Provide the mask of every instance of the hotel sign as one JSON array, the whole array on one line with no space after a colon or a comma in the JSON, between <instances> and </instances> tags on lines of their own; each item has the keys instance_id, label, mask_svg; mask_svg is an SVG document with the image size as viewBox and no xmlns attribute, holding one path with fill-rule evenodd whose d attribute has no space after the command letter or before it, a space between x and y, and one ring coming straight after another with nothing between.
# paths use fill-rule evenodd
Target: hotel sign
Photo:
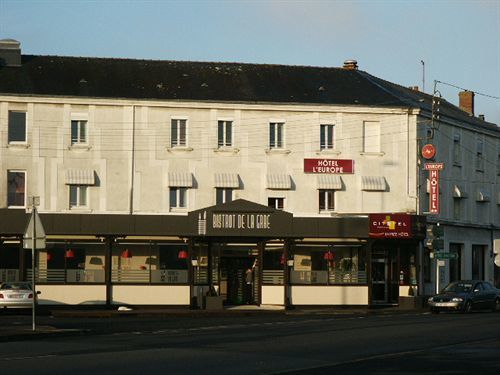
<instances>
[{"instance_id":1,"label":"hotel sign","mask_svg":"<svg viewBox=\"0 0 500 375\"><path fill-rule=\"evenodd\" d=\"M412 216L407 214L369 214L369 238L409 238L413 237L412 233Z\"/></svg>"},{"instance_id":2,"label":"hotel sign","mask_svg":"<svg viewBox=\"0 0 500 375\"><path fill-rule=\"evenodd\" d=\"M354 173L354 160L344 159L304 159L304 173L327 174L350 174Z\"/></svg>"},{"instance_id":3,"label":"hotel sign","mask_svg":"<svg viewBox=\"0 0 500 375\"><path fill-rule=\"evenodd\" d=\"M439 214L440 210L439 191L439 171L444 169L444 163L424 163L424 170L428 170L429 172L430 191L429 192L429 213L434 214Z\"/></svg>"}]
</instances>

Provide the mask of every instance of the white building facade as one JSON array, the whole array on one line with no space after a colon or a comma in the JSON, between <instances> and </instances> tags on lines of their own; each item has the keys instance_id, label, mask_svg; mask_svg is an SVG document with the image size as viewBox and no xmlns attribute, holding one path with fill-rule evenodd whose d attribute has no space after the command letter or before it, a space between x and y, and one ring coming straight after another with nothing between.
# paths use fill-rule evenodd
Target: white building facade
<instances>
[{"instance_id":1,"label":"white building facade","mask_svg":"<svg viewBox=\"0 0 500 375\"><path fill-rule=\"evenodd\" d=\"M447 260L439 273L441 283L458 278L479 278L494 281L493 246L499 237L500 199L498 187L500 151L499 128L483 121L463 122L463 116L444 115L430 127L431 112L424 106L405 104L415 95L429 105L432 97L399 87L392 93L380 88L376 78L358 70L352 63L338 69L321 68L321 74L332 75L320 81L316 68L51 57L23 56L18 60L9 60L19 46L13 41L3 41L4 66L0 68L0 133L2 182L0 186L0 270L2 280L31 278L31 257L21 249L30 196L40 196L39 210L47 233L47 248L38 253L35 271L43 304L108 304L206 306L207 294L227 304L322 305L354 305L399 304L432 292L438 274L425 246L425 219L444 227L445 249L459 253L458 260ZM427 215L429 203L421 146L432 142L439 152L432 161L443 162L439 215ZM265 86L255 76L294 73ZM330 91L338 84L349 84L338 100ZM292 76L305 87L288 87ZM59 73L63 83L54 82Z\"/></svg>"}]
</instances>

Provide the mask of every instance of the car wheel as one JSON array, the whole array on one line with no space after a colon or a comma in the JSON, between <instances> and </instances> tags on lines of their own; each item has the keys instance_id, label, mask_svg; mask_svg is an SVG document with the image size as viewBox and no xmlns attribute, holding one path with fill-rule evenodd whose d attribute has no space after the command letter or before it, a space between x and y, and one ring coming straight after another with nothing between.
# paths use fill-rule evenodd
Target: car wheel
<instances>
[{"instance_id":1,"label":"car wheel","mask_svg":"<svg viewBox=\"0 0 500 375\"><path fill-rule=\"evenodd\" d=\"M467 302L465 303L463 312L465 313L469 313L472 312L472 303L469 299L469 301L465 301Z\"/></svg>"}]
</instances>

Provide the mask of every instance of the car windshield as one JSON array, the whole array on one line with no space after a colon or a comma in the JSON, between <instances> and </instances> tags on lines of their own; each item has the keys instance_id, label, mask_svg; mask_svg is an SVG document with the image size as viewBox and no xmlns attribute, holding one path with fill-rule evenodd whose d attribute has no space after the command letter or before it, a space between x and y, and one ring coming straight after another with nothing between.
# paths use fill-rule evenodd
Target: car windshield
<instances>
[{"instance_id":1,"label":"car windshield","mask_svg":"<svg viewBox=\"0 0 500 375\"><path fill-rule=\"evenodd\" d=\"M30 290L31 288L29 284L23 283L5 283L7 284L3 284L0 289L5 290L9 289L18 290Z\"/></svg>"},{"instance_id":2,"label":"car windshield","mask_svg":"<svg viewBox=\"0 0 500 375\"><path fill-rule=\"evenodd\" d=\"M450 284L443 290L446 292L464 293L468 293L472 290L473 284L471 283L457 282L455 282Z\"/></svg>"}]
</instances>

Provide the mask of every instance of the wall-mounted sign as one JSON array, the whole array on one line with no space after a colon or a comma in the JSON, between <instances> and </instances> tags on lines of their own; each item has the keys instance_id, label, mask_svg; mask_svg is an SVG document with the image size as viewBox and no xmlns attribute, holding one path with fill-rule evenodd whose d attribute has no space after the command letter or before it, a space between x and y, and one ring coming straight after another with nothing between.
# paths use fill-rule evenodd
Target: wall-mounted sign
<instances>
[{"instance_id":1,"label":"wall-mounted sign","mask_svg":"<svg viewBox=\"0 0 500 375\"><path fill-rule=\"evenodd\" d=\"M439 214L440 210L439 191L439 171L444 169L444 163L424 163L424 169L429 171L429 180L430 184L429 199L429 213L434 214Z\"/></svg>"},{"instance_id":2,"label":"wall-mounted sign","mask_svg":"<svg viewBox=\"0 0 500 375\"><path fill-rule=\"evenodd\" d=\"M212 228L215 229L262 229L267 230L271 229L271 214L265 213L255 214L257 213L218 213L214 212L212 215Z\"/></svg>"},{"instance_id":3,"label":"wall-mounted sign","mask_svg":"<svg viewBox=\"0 0 500 375\"><path fill-rule=\"evenodd\" d=\"M412 216L407 214L369 214L369 238L412 238Z\"/></svg>"},{"instance_id":4,"label":"wall-mounted sign","mask_svg":"<svg viewBox=\"0 0 500 375\"><path fill-rule=\"evenodd\" d=\"M431 144L427 144L423 146L421 152L422 157L428 160L434 158L436 154L436 148Z\"/></svg>"},{"instance_id":5,"label":"wall-mounted sign","mask_svg":"<svg viewBox=\"0 0 500 375\"><path fill-rule=\"evenodd\" d=\"M354 173L354 160L342 159L304 159L304 173L313 173L336 174L350 174Z\"/></svg>"}]
</instances>

